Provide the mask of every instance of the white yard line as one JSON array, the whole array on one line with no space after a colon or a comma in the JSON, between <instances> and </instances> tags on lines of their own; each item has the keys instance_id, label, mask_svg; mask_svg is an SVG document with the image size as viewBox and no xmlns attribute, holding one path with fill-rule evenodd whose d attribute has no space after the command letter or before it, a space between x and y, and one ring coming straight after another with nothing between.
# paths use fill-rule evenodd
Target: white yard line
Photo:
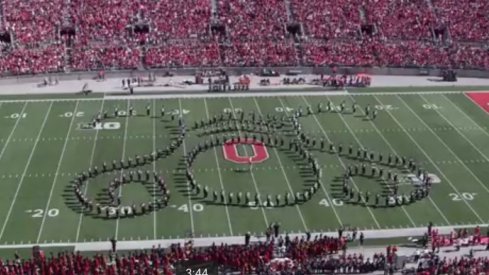
<instances>
[{"instance_id":1,"label":"white yard line","mask_svg":"<svg viewBox=\"0 0 489 275\"><path fill-rule=\"evenodd\" d=\"M250 173L255 190L259 196L260 194L261 196L255 177L252 169L250 169ZM264 207L258 206L261 210L262 214L266 224L266 227L270 226ZM228 100L232 109L232 113L235 120L236 118L235 109L232 102L230 97L228 97ZM238 127L238 133L240 137L241 135L241 131ZM245 146L245 151L247 156L247 151Z\"/></svg>"},{"instance_id":2,"label":"white yard line","mask_svg":"<svg viewBox=\"0 0 489 275\"><path fill-rule=\"evenodd\" d=\"M274 147L273 146L273 150L277 159L279 163L279 166L281 170L284 177L286 183L291 194L295 193L291 185L288 177L283 165L280 157L276 148ZM295 205L296 209L303 224L304 230L308 233L309 229L307 225L302 212L300 208L296 203ZM259 105L255 97L253 99L258 111L260 115L264 115L263 114Z\"/></svg>"},{"instance_id":3,"label":"white yard line","mask_svg":"<svg viewBox=\"0 0 489 275\"><path fill-rule=\"evenodd\" d=\"M97 128L95 131L95 136L93 140L93 144L90 159L89 167L92 167L96 150L97 141L98 139L99 131ZM84 214L82 210L80 209L79 219L77 228L75 241L78 242L80 234L82 222ZM101 106L99 111L102 115L103 112L105 100L102 100ZM84 195L87 195L88 191L89 181L87 181L85 186Z\"/></svg>"},{"instance_id":4,"label":"white yard line","mask_svg":"<svg viewBox=\"0 0 489 275\"><path fill-rule=\"evenodd\" d=\"M477 108L486 114L488 114L489 116L489 112L486 111L481 105L468 95L469 93L463 93L465 97L471 101L476 107L477 105ZM481 93L487 93L487 91L483 92ZM474 93L475 92L470 92L470 93Z\"/></svg>"},{"instance_id":5,"label":"white yard line","mask_svg":"<svg viewBox=\"0 0 489 275\"><path fill-rule=\"evenodd\" d=\"M57 166L52 185L50 191L49 195L44 212L36 241L36 243L39 243L45 223L47 216L48 211L52 198L53 194L57 181L61 166L63 162L64 157L66 150L70 134L76 117L76 113L78 109L79 103L79 101L76 101L76 103L71 120L69 126L66 136L65 140Z\"/></svg>"},{"instance_id":6,"label":"white yard line","mask_svg":"<svg viewBox=\"0 0 489 275\"><path fill-rule=\"evenodd\" d=\"M339 214L337 213L335 205L333 201L330 197L328 192L322 183L320 185L322 190L324 193L337 219L341 227L344 223L342 221ZM283 109L288 113L287 109L281 98L279 98L279 102L281 103Z\"/></svg>"},{"instance_id":7,"label":"white yard line","mask_svg":"<svg viewBox=\"0 0 489 275\"><path fill-rule=\"evenodd\" d=\"M312 114L312 115L323 134L329 143L333 143L332 142L328 135L319 121L316 115L317 114ZM378 221L373 212L369 206L365 206L371 216L377 227L377 228L381 228L381 227ZM347 167L341 158L342 157L337 156L337 158L345 171ZM351 180L357 192L360 192L360 190L353 178ZM303 96L302 97L303 101L311 108L315 107L311 106L307 99ZM346 124L344 125L348 128L350 127Z\"/></svg>"},{"instance_id":8,"label":"white yard line","mask_svg":"<svg viewBox=\"0 0 489 275\"><path fill-rule=\"evenodd\" d=\"M475 125L477 129L478 129L482 132L487 136L489 137L489 132L487 132L487 130L481 126L472 118L463 110L445 95L442 95L446 100L447 101L453 106L469 120ZM479 105L478 107L480 108ZM458 126L457 128L459 128Z\"/></svg>"},{"instance_id":9,"label":"white yard line","mask_svg":"<svg viewBox=\"0 0 489 275\"><path fill-rule=\"evenodd\" d=\"M379 136L381 137L385 144L387 144L391 150L393 152L397 155L399 155L394 148L391 144L379 130L376 125L371 121L373 120L368 120ZM409 220L412 226L416 226L416 224L404 205L401 205L401 208L404 213ZM355 140L360 147L365 148L363 144L357 137L350 127L347 127ZM341 114L337 114L345 124L348 124ZM363 112L362 108L359 108L361 113L365 115ZM354 97L350 96L351 100L352 99Z\"/></svg>"},{"instance_id":10,"label":"white yard line","mask_svg":"<svg viewBox=\"0 0 489 275\"><path fill-rule=\"evenodd\" d=\"M432 159L429 155L419 144L412 136L408 131L404 131L406 134L411 140L425 156L433 166L447 181L452 188L458 195L462 197L461 194L455 186L451 181L443 172L439 167ZM465 204L469 207L476 217L482 222L483 222L483 220L471 205L465 200L463 200ZM386 110L386 113L389 114L392 119L402 128L404 128L394 115L392 115L390 111ZM379 103L383 104L375 95L374 97ZM443 218L447 221L446 217ZM403 101L405 105L406 104L403 100L402 103ZM441 213L440 209L439 212Z\"/></svg>"},{"instance_id":11,"label":"white yard line","mask_svg":"<svg viewBox=\"0 0 489 275\"><path fill-rule=\"evenodd\" d=\"M19 114L20 114L15 123L14 126L10 132L9 136L8 136L6 141L0 153L0 159L2 158L11 139L11 138L19 123L23 118L22 119L22 115L26 109L27 103L28 102L24 103L23 107L20 112Z\"/></svg>"},{"instance_id":12,"label":"white yard line","mask_svg":"<svg viewBox=\"0 0 489 275\"><path fill-rule=\"evenodd\" d=\"M156 157L156 112L157 114L155 101L153 98L152 103L152 107L153 117L151 118L153 123L153 135L152 139L153 143L153 152ZM158 211L153 210L153 238L156 239L157 233L157 213ZM153 205L156 205L156 195L157 197L156 190L156 180L153 180ZM152 164L153 168L153 173L156 173L157 169L156 168L156 159L154 159Z\"/></svg>"},{"instance_id":13,"label":"white yard line","mask_svg":"<svg viewBox=\"0 0 489 275\"><path fill-rule=\"evenodd\" d=\"M465 134L461 131L448 119L442 114L443 113L436 109L434 110L446 121L451 125L451 127L455 129L459 135L463 137L486 161L489 161L489 157L484 153L468 138L467 138ZM465 165L461 159L457 156L456 155L456 159L465 166ZM423 96L419 96L426 102L429 102ZM487 189L485 190L489 192L489 189ZM468 167L465 168L469 169ZM452 151L454 154L453 150Z\"/></svg>"},{"instance_id":14,"label":"white yard line","mask_svg":"<svg viewBox=\"0 0 489 275\"><path fill-rule=\"evenodd\" d=\"M382 138L387 145L388 147L389 145L390 150L397 155L399 155L396 149L394 149L394 148L387 138L379 131L379 129L375 123L372 123L374 122L370 120L370 122L377 132ZM438 206L433 200L430 195L428 198L435 208L436 209L437 209L439 214L442 216L448 226L450 223ZM402 207L403 209L406 214L409 218L411 222L414 226L416 226L413 222L413 220L409 214L408 213L406 209L405 210L403 205ZM364 114L362 107L361 109L360 107L360 111Z\"/></svg>"},{"instance_id":15,"label":"white yard line","mask_svg":"<svg viewBox=\"0 0 489 275\"><path fill-rule=\"evenodd\" d=\"M417 118L438 140L456 159L474 178L484 190L488 193L489 193L489 188L480 180L478 176L473 173L473 172L459 157L440 137L440 136L434 132L424 120L422 120L416 112L399 96L397 96ZM439 112L435 110L439 115L447 121L451 124L453 128L453 124L450 121L446 120L444 116ZM470 141L466 139L470 144L474 146L471 141ZM430 103L427 101L422 97L421 97L424 101ZM478 151L478 147L473 147L476 148ZM462 137L466 137L464 136L462 135Z\"/></svg>"},{"instance_id":16,"label":"white yard line","mask_svg":"<svg viewBox=\"0 0 489 275\"><path fill-rule=\"evenodd\" d=\"M216 147L213 147L213 148L215 159L217 166L218 169L217 170L220 184L223 191L225 191L225 189L222 176L221 169L219 162L219 160ZM225 208L228 224L230 235L233 235L233 230L230 216L228 206L229 205L225 204ZM210 119L210 116L207 101L204 97L204 104L207 118Z\"/></svg>"},{"instance_id":17,"label":"white yard line","mask_svg":"<svg viewBox=\"0 0 489 275\"><path fill-rule=\"evenodd\" d=\"M127 137L127 133L129 121L129 116L130 116L129 112L130 104L130 100L127 100L126 115L125 126L123 143L122 154L122 160L126 161L125 160L126 150ZM114 237L117 241L119 230L120 217L119 216L116 220L115 236ZM118 196L121 197L122 195L122 189L123 183L119 188L119 192ZM120 172L120 176L121 180L124 172L124 168L121 168Z\"/></svg>"},{"instance_id":18,"label":"white yard line","mask_svg":"<svg viewBox=\"0 0 489 275\"><path fill-rule=\"evenodd\" d=\"M457 111L463 115L475 125L476 126L474 127L478 129L488 137L489 137L489 132L486 131L487 127L483 127L481 126L463 110L459 107L453 102L445 95L442 95L445 99L447 101L453 106L458 110ZM457 127L457 129L463 129L463 127Z\"/></svg>"},{"instance_id":19,"label":"white yard line","mask_svg":"<svg viewBox=\"0 0 489 275\"><path fill-rule=\"evenodd\" d=\"M188 206L190 219L191 225L191 231L192 237L194 236L195 232L195 228L193 214L193 207L191 197L189 193L188 199L189 207ZM183 110L182 106L181 101L182 100L178 99L179 109L179 116L183 121ZM183 153L184 158L186 158L187 154L187 151L185 139L184 139L182 143ZM187 189L190 194L191 191L190 186L187 186ZM184 123L186 123L185 120Z\"/></svg>"},{"instance_id":20,"label":"white yard line","mask_svg":"<svg viewBox=\"0 0 489 275\"><path fill-rule=\"evenodd\" d=\"M6 226L8 222L18 195L24 181L26 173L30 165L33 156L38 144L41 135L43 131L52 108L53 104L53 102L51 102L45 116L33 147L29 156L20 180L8 211L1 230L0 233L0 240L2 239Z\"/></svg>"}]
</instances>

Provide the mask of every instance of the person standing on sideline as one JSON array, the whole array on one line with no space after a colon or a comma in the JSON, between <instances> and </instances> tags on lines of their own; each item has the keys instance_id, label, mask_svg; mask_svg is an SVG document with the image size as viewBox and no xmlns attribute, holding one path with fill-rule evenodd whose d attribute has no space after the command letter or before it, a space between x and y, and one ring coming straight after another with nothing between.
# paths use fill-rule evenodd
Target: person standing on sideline
<instances>
[{"instance_id":1,"label":"person standing on sideline","mask_svg":"<svg viewBox=\"0 0 489 275\"><path fill-rule=\"evenodd\" d=\"M249 246L250 242L250 238L251 236L250 232L247 232L245 235L245 246Z\"/></svg>"},{"instance_id":2,"label":"person standing on sideline","mask_svg":"<svg viewBox=\"0 0 489 275\"><path fill-rule=\"evenodd\" d=\"M114 237L110 239L112 251L114 253L116 252L116 248L117 240L116 241L115 237Z\"/></svg>"}]
</instances>

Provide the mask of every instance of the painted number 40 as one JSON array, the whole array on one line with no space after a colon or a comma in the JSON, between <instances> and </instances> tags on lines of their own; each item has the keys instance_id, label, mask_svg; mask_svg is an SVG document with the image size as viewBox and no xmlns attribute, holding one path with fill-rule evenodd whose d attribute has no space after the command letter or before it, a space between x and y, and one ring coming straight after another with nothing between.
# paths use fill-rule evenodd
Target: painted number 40
<instances>
[{"instance_id":1,"label":"painted number 40","mask_svg":"<svg viewBox=\"0 0 489 275\"><path fill-rule=\"evenodd\" d=\"M324 198L319 201L319 205L323 206L324 207L330 207L331 205L329 201L325 198ZM344 205L343 201L338 199L332 199L332 202L333 206L337 207L342 206Z\"/></svg>"}]
</instances>

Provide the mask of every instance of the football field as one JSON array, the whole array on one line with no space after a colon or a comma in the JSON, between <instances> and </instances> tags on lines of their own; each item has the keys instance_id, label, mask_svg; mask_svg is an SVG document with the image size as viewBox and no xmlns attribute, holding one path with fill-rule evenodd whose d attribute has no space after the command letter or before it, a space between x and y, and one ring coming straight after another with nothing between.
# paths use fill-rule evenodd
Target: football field
<instances>
[{"instance_id":1,"label":"football field","mask_svg":"<svg viewBox=\"0 0 489 275\"><path fill-rule=\"evenodd\" d=\"M489 219L489 118L485 108L489 102L487 95L475 99L464 93L367 93L346 95L194 98L163 98L126 99L104 98L57 100L0 100L0 248L6 245L105 241L110 238L121 240L146 240L194 237L237 236L250 232L260 235L270 223L279 222L283 230L290 232L311 232L334 231L340 226L357 227L361 230L424 227L431 221L436 225L463 225L486 224ZM88 199L103 206L108 205L107 190L110 182L125 175L149 172L163 178L170 193L167 206L139 215L117 218L93 211L83 210L74 192L73 181L78 174L96 167L98 172L84 183L81 189ZM405 158L412 160L439 181L434 183L428 197L397 206L386 207L383 198L377 207L373 202L376 195L390 192L391 186L384 181L366 174L353 176L350 185L356 193L371 194L368 204L363 196L358 204L356 194L351 200L342 193L342 176L348 168L363 164L399 174L402 179L399 191L408 194L416 188L416 181L406 169L379 162L360 160L357 156L357 148L363 148L370 154ZM190 189L185 174L185 155L214 138L260 134L282 136L283 146L279 146L273 141L263 141L264 147L236 142L227 152L221 144L204 149L196 155L192 165L193 176L200 187L210 190L208 196ZM312 142L308 151L317 162L322 172L318 187L304 199L302 194L311 190L315 181L310 165L288 144L295 138L282 123L299 110L305 114L298 119L301 132ZM133 180L116 189L123 206L155 203L162 195L155 182ZM165 148L178 137L180 115L187 127L183 143L173 152L135 167L118 167L121 160L142 158ZM252 113L264 120L275 121L276 128L250 125ZM98 113L107 111L108 116L95 127L88 125ZM247 121L229 129L221 119L236 121L242 117ZM375 119L365 117L366 106L379 113ZM237 159L257 158L253 163L232 161L229 152ZM326 107L330 100L333 110L317 112L318 104ZM285 194L291 194L291 202L284 206ZM220 197L224 190L224 199L213 200L213 191ZM302 195L297 204L292 198L298 193ZM353 101L359 106L356 112L352 112ZM343 112L338 111L342 101L346 106ZM246 192L250 194L250 202L244 202ZM214 118L218 121L211 126L206 123ZM109 167L102 173L104 161ZM258 149L265 155L258 159ZM334 144L335 152L330 151L330 144ZM136 114L128 115L130 107ZM322 139L326 147L319 148ZM347 152L351 145L354 154ZM269 195L272 203L265 203ZM306 113L309 106L313 113ZM114 161L117 169L111 169ZM151 114L146 116L148 106Z\"/></svg>"}]
</instances>

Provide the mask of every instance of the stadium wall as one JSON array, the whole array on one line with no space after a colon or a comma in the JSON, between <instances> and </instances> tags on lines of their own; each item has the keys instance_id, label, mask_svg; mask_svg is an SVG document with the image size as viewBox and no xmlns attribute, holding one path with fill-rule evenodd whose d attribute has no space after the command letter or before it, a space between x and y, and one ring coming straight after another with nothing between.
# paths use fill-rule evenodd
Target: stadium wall
<instances>
[{"instance_id":1,"label":"stadium wall","mask_svg":"<svg viewBox=\"0 0 489 275\"><path fill-rule=\"evenodd\" d=\"M420 76L418 75L431 76L441 76L442 69L432 68L404 68L382 67L351 67L337 66L337 73L365 73L373 75ZM44 74L39 74L35 75L31 74L13 76L4 76L0 78L0 83L5 84L28 83L28 82L37 83L41 82L45 78L50 76L57 78L61 81L66 80L75 80L92 79L97 76L98 71L75 71L71 72L63 72ZM187 75L192 76L199 71L216 69L218 68L203 67L199 68L167 68L139 70L105 70L105 78L121 78L143 76L150 73L154 73L158 76L166 72L170 72L176 75ZM299 71L303 74L327 74L331 73L331 67L313 67L292 66L288 67L266 67L274 70L282 74L284 74L290 70ZM259 72L263 67L219 67L225 70L231 75L239 75ZM489 71L479 70L463 70L459 69L455 70L458 77L489 78Z\"/></svg>"}]
</instances>

